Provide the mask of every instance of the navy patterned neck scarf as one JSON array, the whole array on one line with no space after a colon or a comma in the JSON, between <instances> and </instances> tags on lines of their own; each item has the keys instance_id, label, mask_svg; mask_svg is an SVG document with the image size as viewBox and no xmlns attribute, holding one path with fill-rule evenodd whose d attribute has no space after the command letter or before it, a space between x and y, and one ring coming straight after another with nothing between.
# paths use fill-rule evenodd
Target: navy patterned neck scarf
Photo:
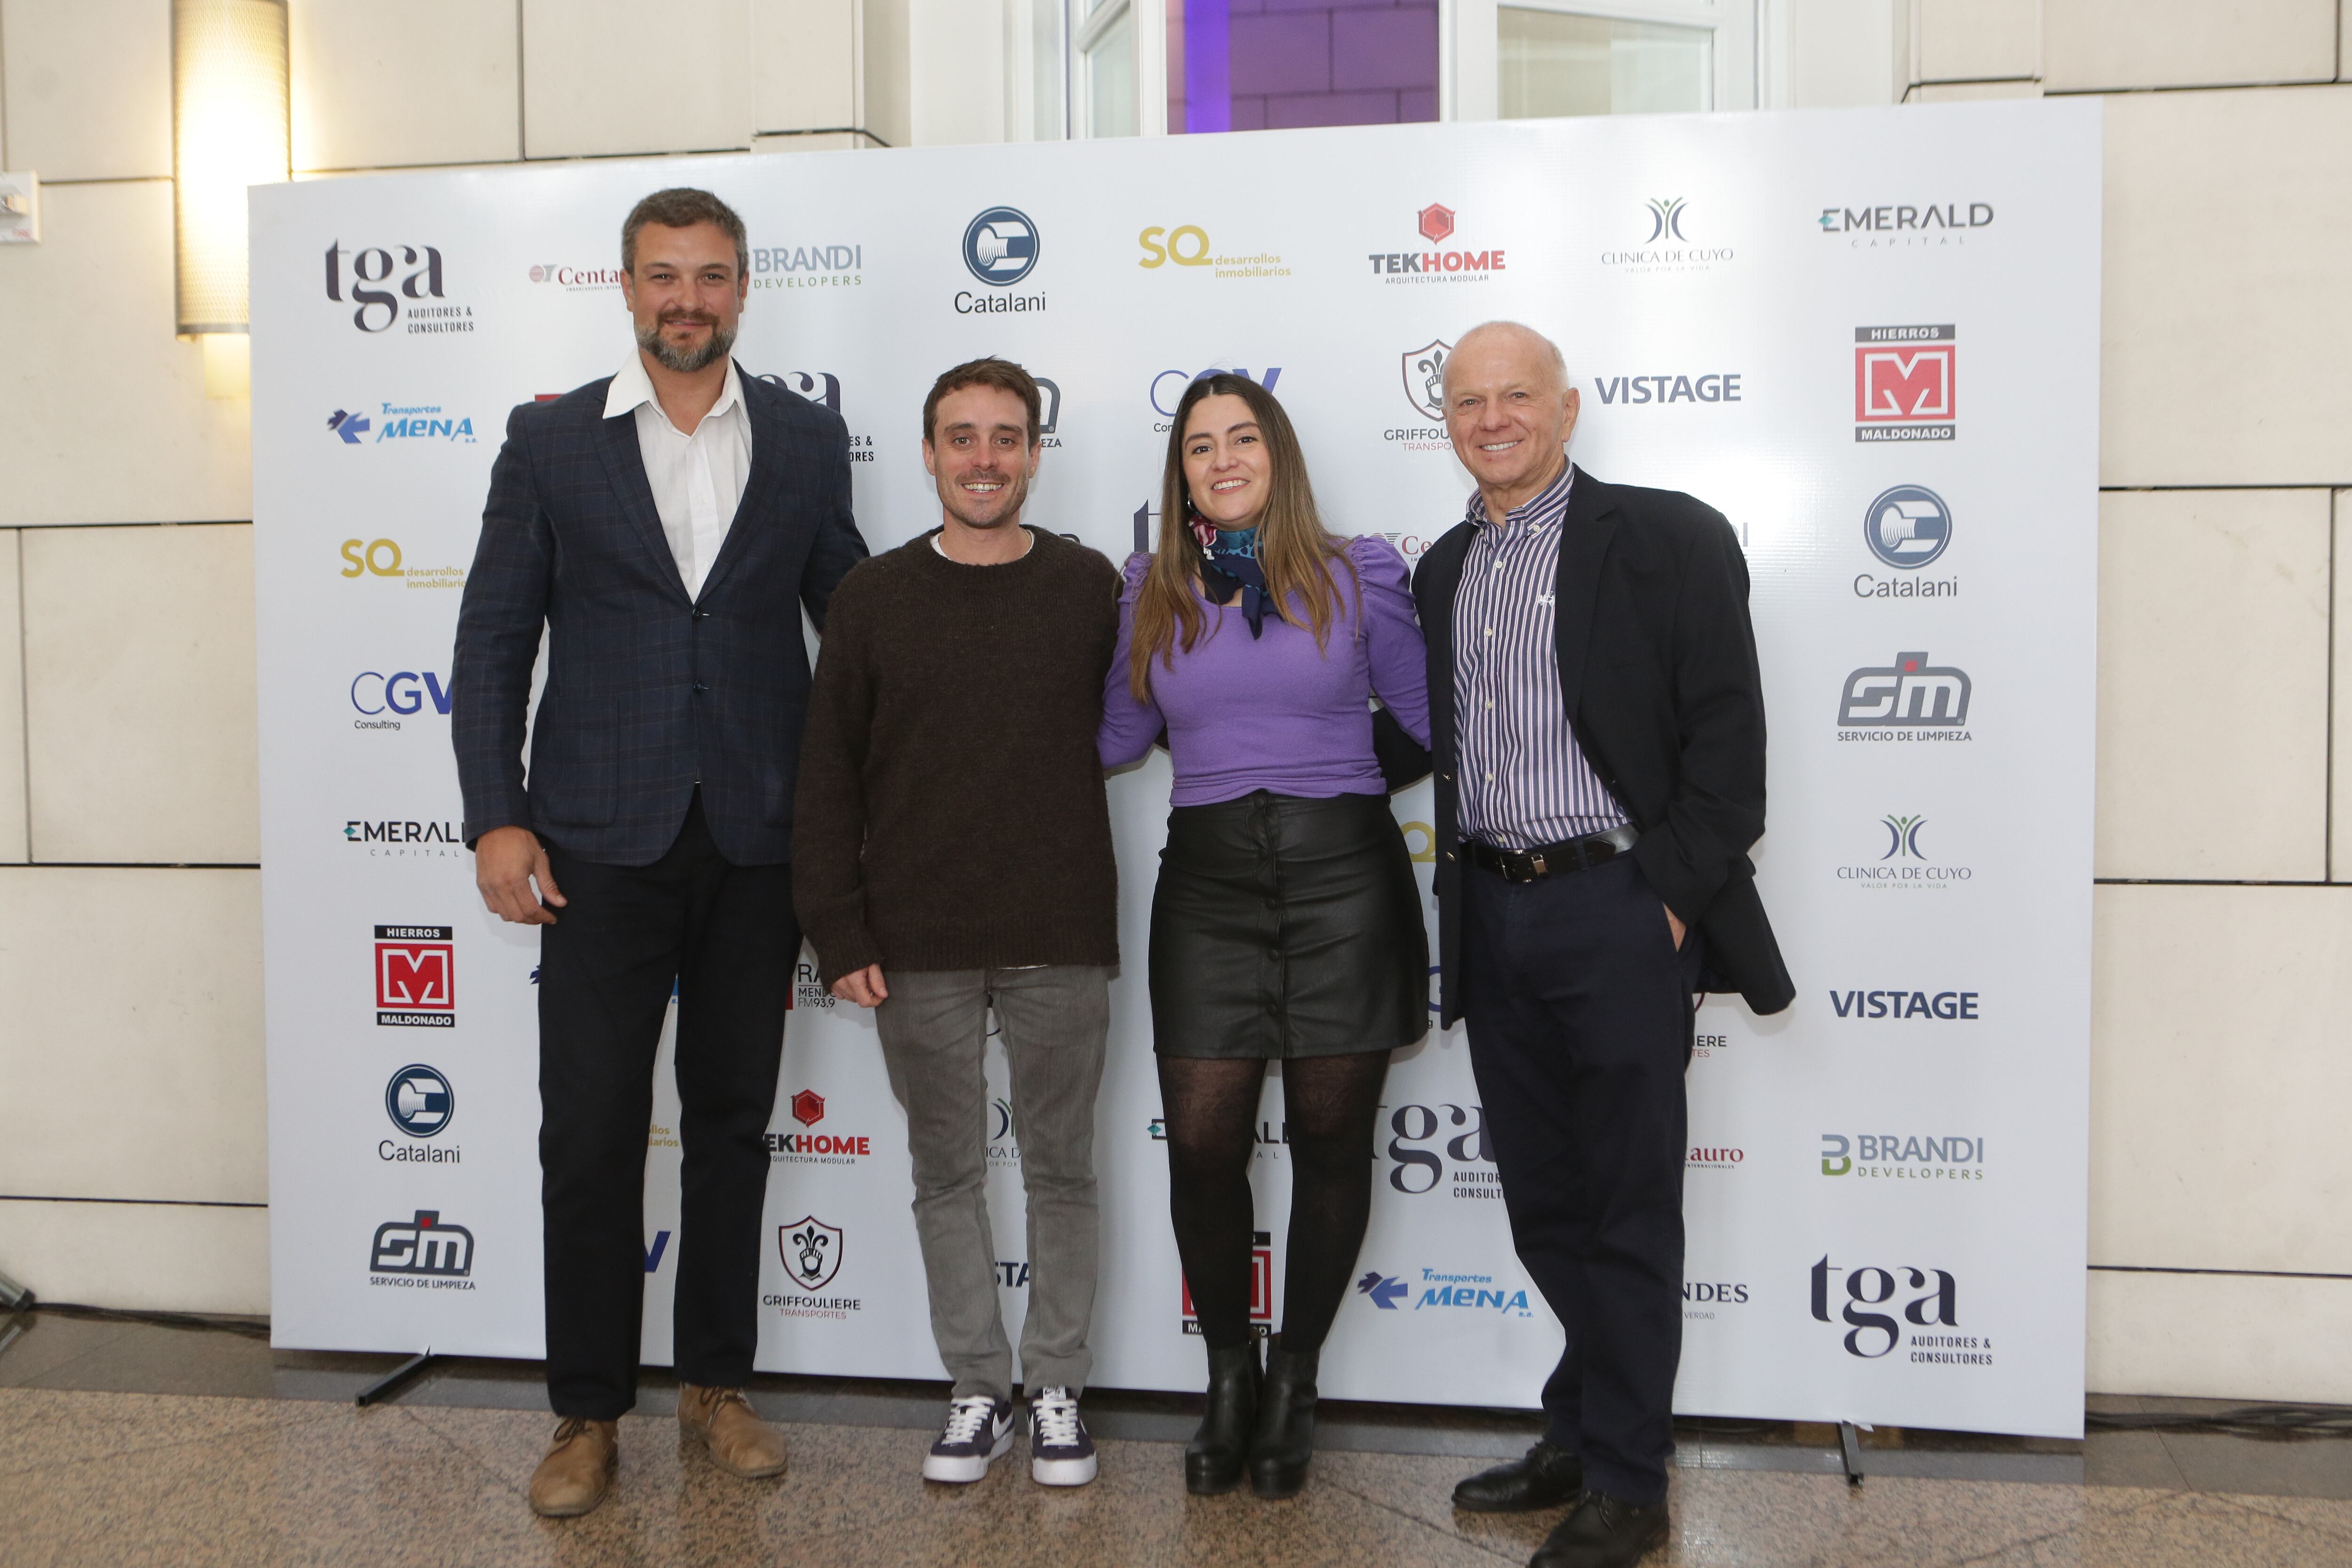
<instances>
[{"instance_id":1,"label":"navy patterned neck scarf","mask_svg":"<svg viewBox=\"0 0 2352 1568\"><path fill-rule=\"evenodd\" d=\"M1223 605L1238 592L1241 595L1241 605L1254 639L1262 637L1264 618L1271 603L1258 554L1259 529L1219 530L1192 510L1188 520L1193 535L1202 550L1202 580L1204 595L1216 604Z\"/></svg>"}]
</instances>

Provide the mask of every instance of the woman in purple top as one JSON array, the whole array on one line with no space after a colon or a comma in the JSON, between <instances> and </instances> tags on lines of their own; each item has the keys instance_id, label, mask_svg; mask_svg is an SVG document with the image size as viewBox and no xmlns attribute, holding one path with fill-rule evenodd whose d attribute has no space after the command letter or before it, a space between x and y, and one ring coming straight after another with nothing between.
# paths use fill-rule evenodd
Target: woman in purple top
<instances>
[{"instance_id":1,"label":"woman in purple top","mask_svg":"<svg viewBox=\"0 0 2352 1568\"><path fill-rule=\"evenodd\" d=\"M1106 685L1099 752L1108 768L1138 761L1164 732L1174 763L1173 807L1151 914L1150 982L1178 1247L1210 1363L1209 1413L1186 1452L1186 1484L1195 1493L1230 1490L1247 1468L1258 1496L1289 1497L1302 1487L1312 1446L1318 1352L1349 1285L1369 1214L1373 1126L1390 1052L1426 1033L1428 956L1417 887L1373 747L1373 697L1421 747L1428 743L1424 651L1402 559L1380 538L1339 539L1322 527L1293 427L1275 397L1245 377L1219 374L1192 383L1171 422L1158 552L1128 561L1118 641ZM1266 1061L1280 1060L1293 1188L1282 1332L1261 1372L1248 1322L1254 1216L1248 1174Z\"/></svg>"}]
</instances>

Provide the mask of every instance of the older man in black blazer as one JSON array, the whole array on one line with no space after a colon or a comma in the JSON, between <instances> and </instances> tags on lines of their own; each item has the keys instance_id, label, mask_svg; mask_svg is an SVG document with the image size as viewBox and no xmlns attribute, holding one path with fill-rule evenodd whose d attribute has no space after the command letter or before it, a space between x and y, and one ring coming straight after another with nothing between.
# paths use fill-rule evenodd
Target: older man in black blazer
<instances>
[{"instance_id":1,"label":"older man in black blazer","mask_svg":"<svg viewBox=\"0 0 2352 1568\"><path fill-rule=\"evenodd\" d=\"M744 225L709 192L673 188L643 200L623 226L624 292L637 340L617 375L511 414L460 612L453 681L453 732L478 887L502 919L542 927L539 997L548 1388L561 1425L530 1489L532 1507L549 1516L584 1513L604 1499L617 1470L617 1417L634 1407L644 1281L642 1191L656 1047L674 984L679 1006L677 1065L684 1161L674 1321L681 1422L724 1469L756 1478L782 1472L784 1446L742 1398L756 1347L760 1231L768 1163L763 1138L772 1110L789 992L800 943L789 862L799 743L810 680L800 611L822 624L833 588L867 552L852 519L847 434L838 415L738 370L729 354L747 287ZM525 778L521 746L542 628L548 662Z\"/></svg>"},{"instance_id":2,"label":"older man in black blazer","mask_svg":"<svg viewBox=\"0 0 2352 1568\"><path fill-rule=\"evenodd\" d=\"M1564 448L1580 408L1557 347L1526 326L1494 321L1465 333L1443 370L1448 426L1455 451L1479 485L1465 519L1423 554L1413 584L1428 648L1436 800L1444 1022L1464 1019L1517 1253L1566 1330L1566 1347L1543 1392L1549 1430L1524 1458L1462 1482L1456 1506L1500 1512L1579 1503L1534 1556L1535 1568L1617 1568L1662 1542L1680 1332L1686 1066L1696 990L1738 990L1762 1014L1785 1008L1793 994L1745 854L1764 829L1765 723L1740 545L1722 516L1685 494L1604 484L1570 465Z\"/></svg>"}]
</instances>

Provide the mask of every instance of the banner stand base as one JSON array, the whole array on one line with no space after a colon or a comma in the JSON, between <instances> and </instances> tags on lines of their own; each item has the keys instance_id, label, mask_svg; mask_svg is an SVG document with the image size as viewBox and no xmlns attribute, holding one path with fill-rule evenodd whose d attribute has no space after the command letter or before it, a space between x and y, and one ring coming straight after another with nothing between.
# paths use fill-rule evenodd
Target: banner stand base
<instances>
[{"instance_id":1,"label":"banner stand base","mask_svg":"<svg viewBox=\"0 0 2352 1568\"><path fill-rule=\"evenodd\" d=\"M1864 1474L1862 1464L1857 1428L1852 1421L1842 1421L1837 1424L1842 1459L1845 1475L1851 1487L1858 1488L1863 1484Z\"/></svg>"},{"instance_id":2,"label":"banner stand base","mask_svg":"<svg viewBox=\"0 0 2352 1568\"><path fill-rule=\"evenodd\" d=\"M408 1359L385 1375L359 1391L354 1401L356 1406L364 1407L383 1399L405 1384L430 1363L439 1358L428 1348Z\"/></svg>"}]
</instances>

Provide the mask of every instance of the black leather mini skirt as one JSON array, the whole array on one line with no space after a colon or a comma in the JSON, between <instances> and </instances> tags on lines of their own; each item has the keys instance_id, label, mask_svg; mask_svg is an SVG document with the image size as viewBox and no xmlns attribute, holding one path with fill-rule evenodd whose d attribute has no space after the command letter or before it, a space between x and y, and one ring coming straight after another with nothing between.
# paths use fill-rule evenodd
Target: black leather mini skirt
<instances>
[{"instance_id":1,"label":"black leather mini skirt","mask_svg":"<svg viewBox=\"0 0 2352 1568\"><path fill-rule=\"evenodd\" d=\"M1420 1039L1429 1028L1428 940L1410 858L1385 796L1362 794L1308 799L1260 791L1236 800L1172 809L1152 909L1149 968L1156 1052L1190 1058L1284 1058L1390 1050Z\"/></svg>"}]
</instances>

